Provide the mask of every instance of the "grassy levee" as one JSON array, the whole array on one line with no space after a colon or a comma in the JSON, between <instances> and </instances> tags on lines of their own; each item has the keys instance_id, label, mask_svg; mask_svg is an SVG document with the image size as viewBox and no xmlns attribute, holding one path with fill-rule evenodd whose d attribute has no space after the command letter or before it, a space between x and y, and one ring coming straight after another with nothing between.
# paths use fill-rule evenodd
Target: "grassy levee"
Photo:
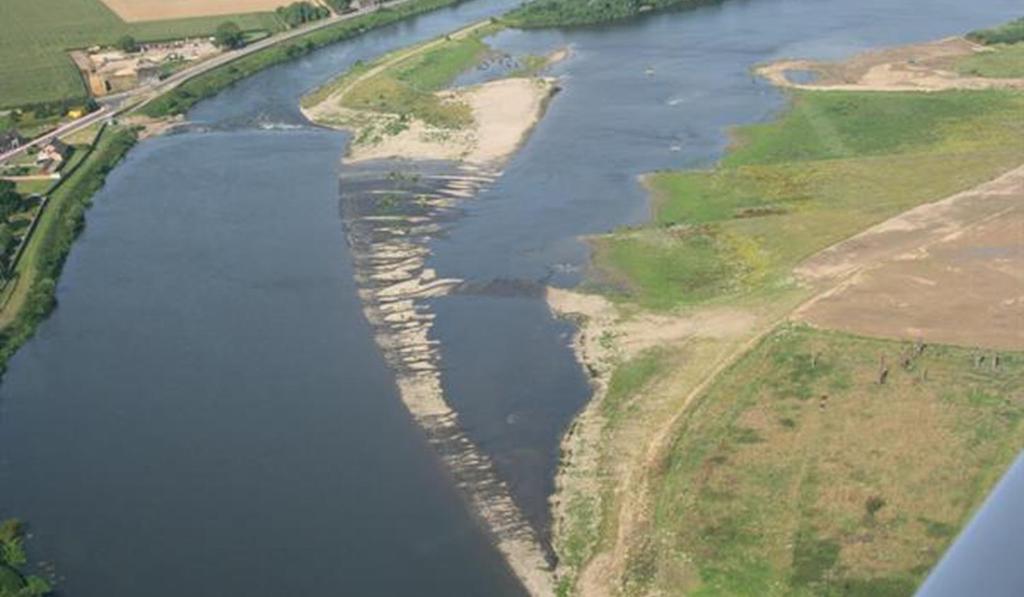
<instances>
[{"instance_id":1,"label":"grassy levee","mask_svg":"<svg viewBox=\"0 0 1024 597\"><path fill-rule=\"evenodd\" d=\"M728 370L687 410L656 480L650 536L629 560L626 583L631 592L688 590L691 595L859 595L875 597L911 595L1024 442L1024 404L1015 396L1024 382L1024 354L1004 354L997 369L976 366L973 350L938 346L925 348L909 367L895 367L882 385L878 382L880 354L895 363L912 345L784 325Z\"/></svg>"},{"instance_id":2,"label":"grassy levee","mask_svg":"<svg viewBox=\"0 0 1024 597\"><path fill-rule=\"evenodd\" d=\"M5 0L0 5L0 108L32 104L84 99L87 95L82 79L66 50L115 43L122 35L131 35L140 41L156 41L186 37L211 35L219 23L231 20L247 31L278 31L284 27L273 12L126 23L99 0Z\"/></svg>"},{"instance_id":3,"label":"grassy levee","mask_svg":"<svg viewBox=\"0 0 1024 597\"><path fill-rule=\"evenodd\" d=\"M333 25L267 48L200 75L150 102L140 110L144 115L156 118L183 113L201 100L212 96L240 80L269 67L289 61L308 54L318 48L349 39L369 30L385 26L406 18L440 8L457 4L460 0L414 0L396 7L381 9L372 13Z\"/></svg>"},{"instance_id":4,"label":"grassy levee","mask_svg":"<svg viewBox=\"0 0 1024 597\"><path fill-rule=\"evenodd\" d=\"M736 298L787 285L791 267L813 253L907 209L971 187L1019 164L1024 153L1024 95L1007 91L956 91L939 93L795 92L791 109L775 122L747 127L737 132L737 145L714 171L656 172L645 179L654 196L654 221L649 225L595 239L595 261L605 287L612 296L650 308L664 310L711 301Z\"/></svg>"},{"instance_id":5,"label":"grassy levee","mask_svg":"<svg viewBox=\"0 0 1024 597\"><path fill-rule=\"evenodd\" d=\"M16 266L0 312L0 374L6 367L7 360L33 334L38 323L48 315L55 305L56 281L73 242L84 226L84 215L94 193L102 187L107 174L126 154L136 141L135 131L125 128L109 127L100 134L90 155L83 160L78 168L53 189L37 226Z\"/></svg>"}]
</instances>

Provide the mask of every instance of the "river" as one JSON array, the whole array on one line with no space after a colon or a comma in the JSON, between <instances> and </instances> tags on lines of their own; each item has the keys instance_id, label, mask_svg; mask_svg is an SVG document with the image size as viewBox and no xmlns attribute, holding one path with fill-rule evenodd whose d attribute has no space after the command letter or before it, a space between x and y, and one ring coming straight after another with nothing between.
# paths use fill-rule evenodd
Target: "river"
<instances>
[{"instance_id":1,"label":"river","mask_svg":"<svg viewBox=\"0 0 1024 597\"><path fill-rule=\"evenodd\" d=\"M88 227L73 249L58 287L59 308L12 361L0 391L0 515L19 515L30 522L30 555L51 563L67 596L380 595L515 595L523 592L456 484L461 477L440 458L400 401L392 370L376 345L354 282L356 258L346 240L347 172L339 163L347 135L307 126L296 108L300 95L356 62L505 11L517 2L477 0L397 24L256 75L193 109L186 131L143 142L115 169L88 214ZM727 126L767 119L784 105L783 95L749 75L750 65L782 57L839 58L867 48L939 38L1018 16L1018 1L993 0L980 7L958 1L738 0L699 9L646 16L629 23L570 31L503 32L494 44L515 53L571 45L574 57L556 67L563 84L547 115L501 177L464 202L430 241L428 264L441 275L467 280L469 291L429 301L440 351L441 381L466 437L485 454L525 518L543 541L560 436L590 392L568 346L571 327L552 318L534 290L541 284L574 285L585 272L587 251L576 237L643 220L648 206L635 176L653 169L710 166L727 146Z\"/></svg>"}]
</instances>

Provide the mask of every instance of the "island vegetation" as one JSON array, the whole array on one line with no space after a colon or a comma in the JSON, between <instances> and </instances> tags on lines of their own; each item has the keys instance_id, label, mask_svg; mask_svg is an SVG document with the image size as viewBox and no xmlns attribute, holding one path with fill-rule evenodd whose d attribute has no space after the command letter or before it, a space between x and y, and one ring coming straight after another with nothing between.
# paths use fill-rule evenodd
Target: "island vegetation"
<instances>
[{"instance_id":1,"label":"island vegetation","mask_svg":"<svg viewBox=\"0 0 1024 597\"><path fill-rule=\"evenodd\" d=\"M22 524L17 519L8 519L0 522L0 597L41 597L50 593L50 585L41 577L24 573L24 567L27 561L23 546L24 534Z\"/></svg>"}]
</instances>

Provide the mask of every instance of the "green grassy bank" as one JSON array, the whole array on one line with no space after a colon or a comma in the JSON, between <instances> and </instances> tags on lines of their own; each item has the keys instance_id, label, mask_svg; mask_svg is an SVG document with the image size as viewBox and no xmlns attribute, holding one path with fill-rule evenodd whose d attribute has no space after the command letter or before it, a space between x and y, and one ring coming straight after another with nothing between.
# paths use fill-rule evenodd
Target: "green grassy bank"
<instances>
[{"instance_id":1,"label":"green grassy bank","mask_svg":"<svg viewBox=\"0 0 1024 597\"><path fill-rule=\"evenodd\" d=\"M73 242L84 226L84 213L90 204L93 194L101 188L107 175L135 143L136 135L132 129L112 127L104 130L97 140L89 156L83 160L77 169L52 190L42 216L11 276L11 280L5 289L0 317L0 373L5 369L7 360L34 332L37 325L55 306L56 281Z\"/></svg>"},{"instance_id":2,"label":"green grassy bank","mask_svg":"<svg viewBox=\"0 0 1024 597\"><path fill-rule=\"evenodd\" d=\"M978 367L973 350L929 345L907 367L895 366L883 384L878 382L880 355L892 363L915 350L912 345L786 325L768 337L720 377L685 414L657 478L650 534L629 560L625 582L627 592L704 595L859 595L874 597L911 595L1024 443L1024 405L1015 396L1024 382L1024 354L1003 354L996 368L988 360Z\"/></svg>"},{"instance_id":3,"label":"green grassy bank","mask_svg":"<svg viewBox=\"0 0 1024 597\"><path fill-rule=\"evenodd\" d=\"M734 148L714 170L658 172L645 178L653 196L653 222L595 239L595 260L600 286L615 298L659 310L755 295L789 285L789 272L799 261L828 246L907 209L969 188L1019 164L1024 153L1024 95L1007 91L956 91L935 93L795 92L790 109L776 121L738 129Z\"/></svg>"}]
</instances>

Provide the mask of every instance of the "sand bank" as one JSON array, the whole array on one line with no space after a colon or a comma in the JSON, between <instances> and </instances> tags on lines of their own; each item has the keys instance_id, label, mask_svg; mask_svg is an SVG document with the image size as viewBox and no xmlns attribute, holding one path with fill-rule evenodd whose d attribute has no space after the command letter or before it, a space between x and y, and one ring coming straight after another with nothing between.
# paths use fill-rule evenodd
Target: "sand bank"
<instances>
[{"instance_id":1,"label":"sand bank","mask_svg":"<svg viewBox=\"0 0 1024 597\"><path fill-rule=\"evenodd\" d=\"M862 53L844 62L834 63L805 60L783 60L756 68L756 73L782 88L825 91L929 91L1000 89L1024 89L1024 78L991 78L961 75L953 70L958 59L992 50L960 37L954 37L936 41ZM819 78L812 82L797 82L789 79L788 72L811 72Z\"/></svg>"}]
</instances>

